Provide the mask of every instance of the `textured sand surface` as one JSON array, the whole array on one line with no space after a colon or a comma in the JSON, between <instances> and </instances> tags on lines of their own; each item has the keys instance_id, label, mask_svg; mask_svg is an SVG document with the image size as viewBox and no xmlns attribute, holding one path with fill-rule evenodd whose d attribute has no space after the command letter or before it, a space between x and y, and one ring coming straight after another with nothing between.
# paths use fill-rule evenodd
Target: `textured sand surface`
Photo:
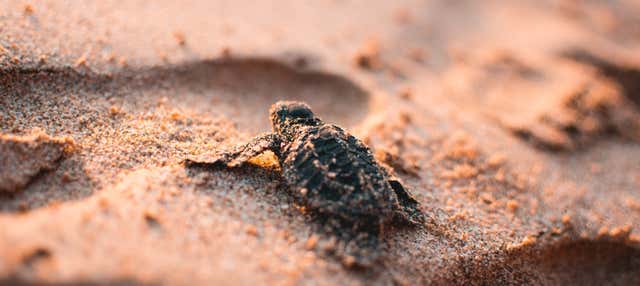
<instances>
[{"instance_id":1,"label":"textured sand surface","mask_svg":"<svg viewBox=\"0 0 640 286\"><path fill-rule=\"evenodd\" d=\"M640 285L640 5L634 1L340 1L8 1L0 2L0 258L0 284L333 285L503 285ZM306 101L326 122L339 124L366 142L394 170L444 232L389 227L385 232L380 261L368 269L350 270L329 254L332 241L313 232L312 220L294 202L268 154L249 167L218 171L186 169L181 163L184 158L216 152L269 130L268 107L279 99Z\"/></svg>"}]
</instances>

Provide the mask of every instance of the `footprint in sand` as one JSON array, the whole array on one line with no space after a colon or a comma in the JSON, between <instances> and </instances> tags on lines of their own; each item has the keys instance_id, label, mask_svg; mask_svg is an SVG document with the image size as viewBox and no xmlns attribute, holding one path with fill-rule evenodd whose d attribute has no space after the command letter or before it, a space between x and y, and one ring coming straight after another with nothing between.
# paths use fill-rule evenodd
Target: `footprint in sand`
<instances>
[{"instance_id":1,"label":"footprint in sand","mask_svg":"<svg viewBox=\"0 0 640 286\"><path fill-rule=\"evenodd\" d=\"M0 133L22 135L35 128L40 128L52 136L72 136L79 150L38 176L31 178L22 191L0 198L0 211L30 210L57 201L73 200L88 196L96 190L114 183L118 174L126 170L178 163L187 153L218 148L222 141L237 139L239 133L248 136L271 130L266 120L268 107L277 100L296 100L308 102L326 120L349 128L358 124L367 116L369 94L346 78L326 72L303 70L269 59L246 58L200 61L174 65L121 71L114 74L79 73L71 69L39 71L26 70L8 71L0 78L1 85L6 87L0 100Z\"/></svg>"}]
</instances>

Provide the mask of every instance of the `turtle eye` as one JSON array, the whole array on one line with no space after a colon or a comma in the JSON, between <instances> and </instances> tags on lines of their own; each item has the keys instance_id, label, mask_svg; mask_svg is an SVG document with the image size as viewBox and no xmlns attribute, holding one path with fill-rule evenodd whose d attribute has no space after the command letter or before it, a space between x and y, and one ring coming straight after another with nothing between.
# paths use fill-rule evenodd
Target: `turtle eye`
<instances>
[{"instance_id":1,"label":"turtle eye","mask_svg":"<svg viewBox=\"0 0 640 286\"><path fill-rule=\"evenodd\" d=\"M282 109L278 111L277 112L277 117L281 119L279 120L284 120L288 114L288 111L286 109Z\"/></svg>"}]
</instances>

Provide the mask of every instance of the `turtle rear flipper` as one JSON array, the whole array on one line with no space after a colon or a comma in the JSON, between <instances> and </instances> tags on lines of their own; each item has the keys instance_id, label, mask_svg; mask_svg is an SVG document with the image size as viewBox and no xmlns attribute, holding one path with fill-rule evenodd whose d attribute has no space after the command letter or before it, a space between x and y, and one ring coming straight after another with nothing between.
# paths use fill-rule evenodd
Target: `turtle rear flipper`
<instances>
[{"instance_id":1,"label":"turtle rear flipper","mask_svg":"<svg viewBox=\"0 0 640 286\"><path fill-rule=\"evenodd\" d=\"M346 266L351 268L368 267L374 264L378 260L380 255L378 250L379 244L379 234L368 230L362 230L351 233L349 238L343 240L343 243L337 253L338 257L340 257L342 263Z\"/></svg>"},{"instance_id":2,"label":"turtle rear flipper","mask_svg":"<svg viewBox=\"0 0 640 286\"><path fill-rule=\"evenodd\" d=\"M380 256L379 248L381 229L381 225L374 221L365 220L356 222L333 217L327 217L321 215L317 217L320 228L316 230L326 237L334 240L335 246L328 249L328 254L336 258L345 266L352 269L364 268L369 267L377 262Z\"/></svg>"},{"instance_id":3,"label":"turtle rear flipper","mask_svg":"<svg viewBox=\"0 0 640 286\"><path fill-rule=\"evenodd\" d=\"M395 214L394 221L405 224L412 225L420 225L424 224L425 220L424 214L420 210L418 201L414 199L412 195L407 191L397 179L389 179L388 181L395 193L399 204L399 208Z\"/></svg>"},{"instance_id":4,"label":"turtle rear flipper","mask_svg":"<svg viewBox=\"0 0 640 286\"><path fill-rule=\"evenodd\" d=\"M407 190L402 185L397 179L389 179L389 183L396 194L399 204L400 210L396 212L393 218L394 222L402 225L416 226L423 227L430 232L439 236L441 236L458 243L464 244L465 242L451 233L452 232L443 225L438 223L433 217L424 214L419 208L419 204Z\"/></svg>"},{"instance_id":5,"label":"turtle rear flipper","mask_svg":"<svg viewBox=\"0 0 640 286\"><path fill-rule=\"evenodd\" d=\"M254 138L248 143L237 146L230 151L224 152L211 156L205 156L194 158L188 158L185 160L185 164L190 167L211 167L215 166L224 167L236 167L241 165L253 158L268 150L273 151L279 158L281 140L279 134L269 133Z\"/></svg>"}]
</instances>

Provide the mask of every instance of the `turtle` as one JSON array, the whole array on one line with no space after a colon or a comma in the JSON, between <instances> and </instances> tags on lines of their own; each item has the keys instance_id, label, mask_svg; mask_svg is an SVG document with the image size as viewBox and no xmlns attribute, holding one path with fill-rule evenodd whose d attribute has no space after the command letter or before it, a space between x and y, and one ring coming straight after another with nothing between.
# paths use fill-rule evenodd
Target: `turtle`
<instances>
[{"instance_id":1,"label":"turtle","mask_svg":"<svg viewBox=\"0 0 640 286\"><path fill-rule=\"evenodd\" d=\"M321 221L324 228L342 243L341 252L344 264L367 266L378 258L378 242L385 225L417 226L424 223L424 216L420 210L420 204L409 191L405 189L399 179L391 175L387 169L375 159L371 150L361 141L339 126L326 123L314 114L306 103L295 101L278 101L269 108L272 132L259 135L248 142L218 153L204 161L192 158L185 161L188 166L219 166L231 168L240 166L269 149L278 159L283 179L294 199Z\"/></svg>"}]
</instances>

